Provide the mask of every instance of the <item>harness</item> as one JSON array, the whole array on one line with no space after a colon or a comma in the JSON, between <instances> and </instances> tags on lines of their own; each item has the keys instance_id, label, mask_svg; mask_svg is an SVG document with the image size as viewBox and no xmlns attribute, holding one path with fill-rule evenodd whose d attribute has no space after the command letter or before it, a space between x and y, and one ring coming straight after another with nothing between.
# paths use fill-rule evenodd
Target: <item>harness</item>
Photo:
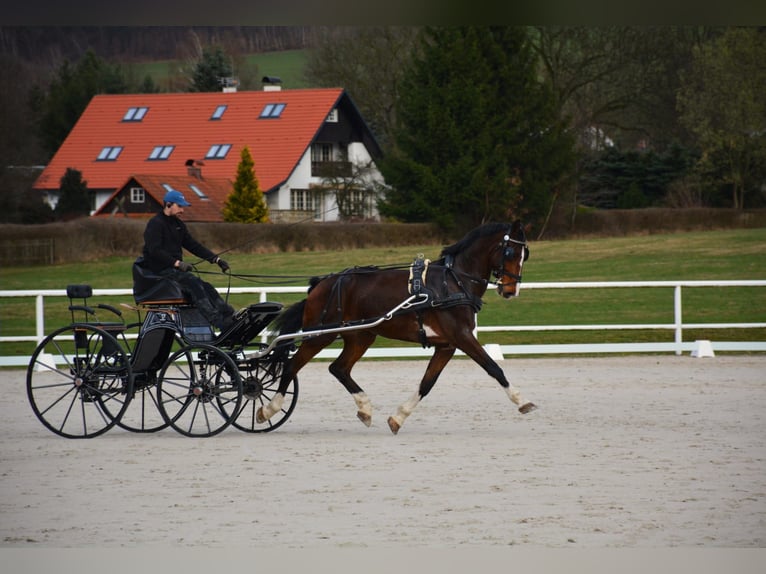
<instances>
[{"instance_id":1,"label":"harness","mask_svg":"<svg viewBox=\"0 0 766 574\"><path fill-rule=\"evenodd\" d=\"M428 286L427 275L431 261L424 258L421 253L411 264L408 285L409 294L417 295L426 294L428 297L424 302L414 306L414 310L418 323L418 334L421 345L425 348L430 346L425 331L423 321L423 311L428 309L445 308L461 305L470 305L477 313L481 308L483 301L469 293L462 281L451 266L443 265L435 265L431 276L438 274L432 284L436 283L436 288ZM453 293L448 292L448 280L450 276L461 290Z\"/></svg>"},{"instance_id":2,"label":"harness","mask_svg":"<svg viewBox=\"0 0 766 574\"><path fill-rule=\"evenodd\" d=\"M393 316L414 312L418 322L418 337L424 349L430 346L424 327L423 315L426 310L443 309L461 305L468 305L477 313L481 310L483 301L468 291L465 281L482 285L485 289L490 281L454 269L454 255L447 253L439 261L432 262L420 253L410 266L407 287L409 294L413 296L422 296L417 302L408 304L394 311ZM529 251L526 241L510 238L510 228L500 242L495 245L494 250L502 249L502 255L498 266L490 272L499 282L505 277L511 277L520 283L521 275L505 271L506 262L521 256L525 262L529 256ZM342 288L344 281L349 275L379 271L381 268L374 266L348 268L338 274L338 280L333 284L330 294L320 315L320 324L324 324L324 320L333 305L338 313L342 308ZM523 250L520 254L517 249Z\"/></svg>"}]
</instances>

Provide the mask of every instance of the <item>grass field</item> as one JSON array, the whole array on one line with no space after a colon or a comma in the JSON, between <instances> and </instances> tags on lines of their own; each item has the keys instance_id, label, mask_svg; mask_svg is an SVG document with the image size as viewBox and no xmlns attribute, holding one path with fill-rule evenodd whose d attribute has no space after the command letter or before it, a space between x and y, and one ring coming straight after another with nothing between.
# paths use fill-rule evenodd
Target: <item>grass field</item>
<instances>
[{"instance_id":1,"label":"grass field","mask_svg":"<svg viewBox=\"0 0 766 574\"><path fill-rule=\"evenodd\" d=\"M766 229L737 230L576 240L532 242L530 259L524 268L524 282L766 279ZM504 300L489 290L478 321L482 325L533 325L673 323L673 292L672 288L614 289L525 290L518 299ZM235 274L297 277L293 280L265 279L270 284L305 285L312 274L324 274L357 265L409 263L419 252L432 259L438 258L442 245L332 251L313 251L254 255L231 253L225 254ZM129 288L132 284L130 271L132 258L113 258L90 264L3 268L1 289L63 289L69 283L89 283L95 288ZM684 322L766 322L766 288L687 288L683 290ZM511 333L482 333L482 343L541 343L673 341L672 331L631 331ZM1 299L0 304L0 335L34 335L34 299ZM685 331L685 340L766 340L766 329ZM69 322L65 299L46 299L46 332ZM0 343L0 355L32 353L33 343ZM231 295L230 300L237 308L253 301L252 295ZM225 287L228 279L219 273L204 277L217 286ZM274 295L269 298L288 304L303 295ZM97 301L115 305L132 302L130 296ZM232 287L253 286L252 282L234 278ZM204 263L199 268L211 272L218 268Z\"/></svg>"},{"instance_id":2,"label":"grass field","mask_svg":"<svg viewBox=\"0 0 766 574\"><path fill-rule=\"evenodd\" d=\"M243 72L248 73L257 67L257 77L248 79L260 88L260 79L266 75L279 77L282 81L282 87L286 89L310 88L304 76L304 71L307 55L305 50L287 50L286 51L258 53L246 56L245 70L234 70L235 75L240 77L241 83L247 79L241 76ZM139 82L147 75L151 76L156 85L164 91L171 91L184 90L189 80L183 72L190 66L179 60L168 60L133 64L129 65L129 74Z\"/></svg>"}]
</instances>

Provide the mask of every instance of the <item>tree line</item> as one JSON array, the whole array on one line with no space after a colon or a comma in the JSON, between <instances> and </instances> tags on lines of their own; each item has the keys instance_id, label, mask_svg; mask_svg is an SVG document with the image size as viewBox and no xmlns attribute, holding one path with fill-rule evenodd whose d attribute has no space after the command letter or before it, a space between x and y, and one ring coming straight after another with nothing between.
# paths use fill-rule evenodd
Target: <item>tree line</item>
<instances>
[{"instance_id":1,"label":"tree line","mask_svg":"<svg viewBox=\"0 0 766 574\"><path fill-rule=\"evenodd\" d=\"M447 230L518 215L535 223L539 236L550 225L569 224L581 209L674 206L763 207L766 203L766 38L765 28L682 26L644 27L501 27L477 26L454 27L368 26L362 27L202 28L167 31L167 37L185 33L185 59L190 61L188 90L219 90L218 77L230 75L232 63L256 46L304 47L309 54L305 73L309 86L342 86L348 91L386 152L379 166L386 179L386 189L378 189L381 213L399 221L434 221ZM151 78L128 78L120 64L139 52L130 39L151 34L149 29L84 29L95 38L77 59L60 61L43 81L24 46L40 32L0 28L2 56L0 95L7 103L0 112L0 121L9 137L0 147L2 166L44 163L57 148L93 94L158 90ZM167 50L156 37L157 51ZM5 187L9 169L2 168ZM14 210L3 209L6 220Z\"/></svg>"},{"instance_id":2,"label":"tree line","mask_svg":"<svg viewBox=\"0 0 766 574\"><path fill-rule=\"evenodd\" d=\"M68 27L0 26L0 53L13 56L30 63L56 67L65 59L74 62L80 59L88 48L107 61L133 62L176 59L183 56L187 45L192 41L206 46L217 45L223 46L231 54L303 49L307 47L311 28L303 26L120 26L100 27L96 26Z\"/></svg>"}]
</instances>

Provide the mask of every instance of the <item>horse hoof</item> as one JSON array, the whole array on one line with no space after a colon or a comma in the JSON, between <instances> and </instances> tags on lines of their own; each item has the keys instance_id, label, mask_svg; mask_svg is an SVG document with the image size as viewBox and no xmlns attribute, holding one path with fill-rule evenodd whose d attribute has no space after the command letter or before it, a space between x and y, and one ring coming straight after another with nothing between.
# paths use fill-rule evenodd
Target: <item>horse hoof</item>
<instances>
[{"instance_id":1,"label":"horse hoof","mask_svg":"<svg viewBox=\"0 0 766 574\"><path fill-rule=\"evenodd\" d=\"M366 413L359 411L358 410L357 415L358 419L368 427L372 426L371 425L372 420L370 415Z\"/></svg>"},{"instance_id":2,"label":"horse hoof","mask_svg":"<svg viewBox=\"0 0 766 574\"><path fill-rule=\"evenodd\" d=\"M259 407L256 412L256 423L261 424L265 423L267 419L263 416L263 407Z\"/></svg>"},{"instance_id":3,"label":"horse hoof","mask_svg":"<svg viewBox=\"0 0 766 574\"><path fill-rule=\"evenodd\" d=\"M537 407L534 403L530 402L528 402L520 406L518 410L522 414L526 414L533 411L533 410L537 409Z\"/></svg>"},{"instance_id":4,"label":"horse hoof","mask_svg":"<svg viewBox=\"0 0 766 574\"><path fill-rule=\"evenodd\" d=\"M400 429L400 425L393 417L389 417L387 422L390 429L393 434L396 435Z\"/></svg>"}]
</instances>

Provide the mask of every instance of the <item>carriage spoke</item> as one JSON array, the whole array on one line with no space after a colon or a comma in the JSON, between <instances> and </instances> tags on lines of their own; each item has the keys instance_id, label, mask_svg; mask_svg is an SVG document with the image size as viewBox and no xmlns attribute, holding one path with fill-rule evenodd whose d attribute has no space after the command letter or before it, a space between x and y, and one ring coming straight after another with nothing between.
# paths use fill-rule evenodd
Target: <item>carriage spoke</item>
<instances>
[{"instance_id":1,"label":"carriage spoke","mask_svg":"<svg viewBox=\"0 0 766 574\"><path fill-rule=\"evenodd\" d=\"M38 345L27 370L27 395L34 412L40 421L53 432L68 438L89 438L101 434L111 428L123 413L128 403L132 376L126 355L115 338L95 325L85 324L75 324L56 330ZM57 364L64 364L66 368L60 368Z\"/></svg>"},{"instance_id":2,"label":"carriage spoke","mask_svg":"<svg viewBox=\"0 0 766 574\"><path fill-rule=\"evenodd\" d=\"M226 353L215 347L204 344L195 344L181 349L168 358L158 377L159 408L165 421L177 431L187 436L212 436L224 430L231 422L232 416L239 411L242 399L242 382L236 364Z\"/></svg>"}]
</instances>

